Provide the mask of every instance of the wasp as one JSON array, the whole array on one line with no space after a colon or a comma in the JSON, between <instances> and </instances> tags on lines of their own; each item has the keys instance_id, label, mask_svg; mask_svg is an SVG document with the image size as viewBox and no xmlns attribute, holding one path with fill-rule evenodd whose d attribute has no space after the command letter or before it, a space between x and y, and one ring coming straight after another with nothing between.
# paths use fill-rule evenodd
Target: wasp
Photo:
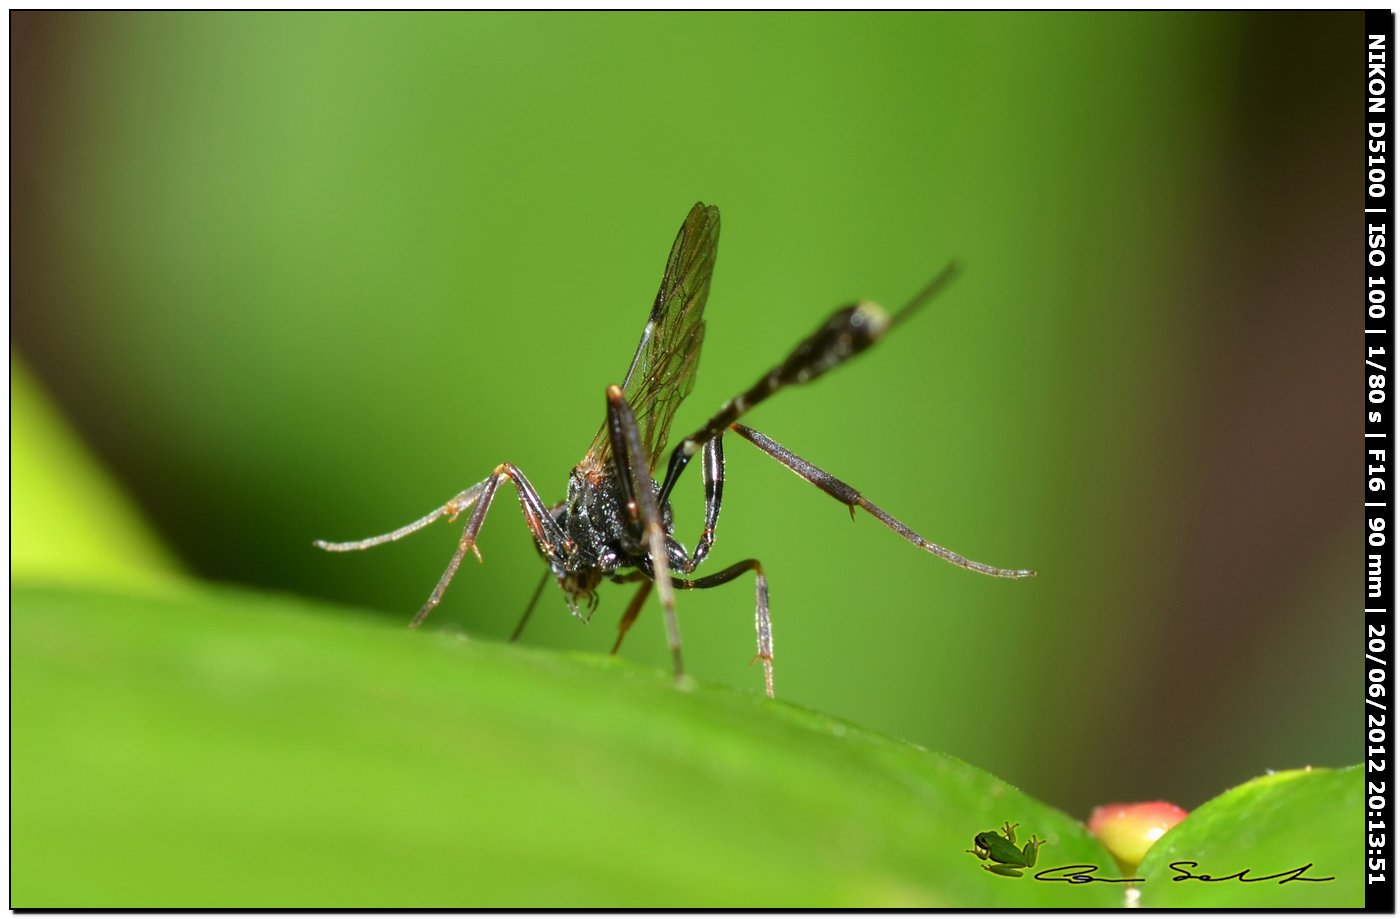
<instances>
[{"instance_id":1,"label":"wasp","mask_svg":"<svg viewBox=\"0 0 1400 919\"><path fill-rule=\"evenodd\" d=\"M693 388L705 329L704 313L716 260L720 227L719 208L696 202L678 231L640 340L621 384L606 387L606 418L585 455L570 473L564 501L548 506L521 470L509 461L428 514L389 533L353 542L317 541L316 546L331 552L359 551L401 539L437 521L469 514L457 548L429 598L409 624L416 629L439 603L468 552L480 559L477 538L500 487L513 484L524 519L547 568L513 637L519 637L551 573L561 587L574 614L586 620L597 606L597 589L604 580L640 583L621 619L614 654L654 588L659 595L676 676L684 675L675 591L716 588L752 571L756 586L756 660L762 661L767 696L773 697L773 645L766 572L757 558L744 559L703 577L691 577L712 551L721 509L725 477L723 438L733 432L855 512L860 507L913 545L958 566L997 578L1033 577L1033 570L998 568L972 560L928 540L866 498L859 491L739 420L783 388L810 383L869 348L938 294L958 272L953 262L894 314L864 299L837 309L782 360L671 449L662 480L655 478L677 410ZM674 535L670 498L680 475L697 455L700 459L705 511L703 531L691 552Z\"/></svg>"}]
</instances>

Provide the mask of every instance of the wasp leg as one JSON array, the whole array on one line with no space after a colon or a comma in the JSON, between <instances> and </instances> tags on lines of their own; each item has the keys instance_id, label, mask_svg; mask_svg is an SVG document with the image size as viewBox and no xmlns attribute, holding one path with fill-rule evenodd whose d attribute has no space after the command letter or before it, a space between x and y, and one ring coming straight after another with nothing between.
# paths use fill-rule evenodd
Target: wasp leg
<instances>
[{"instance_id":1,"label":"wasp leg","mask_svg":"<svg viewBox=\"0 0 1400 919\"><path fill-rule=\"evenodd\" d=\"M610 653L616 656L627 633L635 621L652 589L653 582L638 572L643 582L631 601L619 623L618 634Z\"/></svg>"},{"instance_id":2,"label":"wasp leg","mask_svg":"<svg viewBox=\"0 0 1400 919\"><path fill-rule=\"evenodd\" d=\"M680 473L700 449L753 408L785 387L812 382L878 342L891 327L906 319L943 289L957 273L957 264L951 263L893 317L873 301L859 301L836 310L821 326L796 346L784 360L747 389L730 400L695 433L681 441L672 452L659 499L666 502Z\"/></svg>"},{"instance_id":3,"label":"wasp leg","mask_svg":"<svg viewBox=\"0 0 1400 919\"><path fill-rule=\"evenodd\" d=\"M1035 571L1027 569L1005 569L974 561L926 539L867 499L855 489L832 475L806 461L765 435L751 428L736 423L731 425L732 430L832 497L849 507L854 517L854 507L861 507L912 544L953 564L990 576L1006 578L1021 578L1035 576Z\"/></svg>"},{"instance_id":4,"label":"wasp leg","mask_svg":"<svg viewBox=\"0 0 1400 919\"><path fill-rule=\"evenodd\" d=\"M704 530L683 570L687 574L695 570L707 556L713 545L723 497L725 467L721 435L710 439L705 444L702 457L703 469L702 475L705 494L705 517Z\"/></svg>"},{"instance_id":5,"label":"wasp leg","mask_svg":"<svg viewBox=\"0 0 1400 919\"><path fill-rule=\"evenodd\" d=\"M709 589L729 582L751 569L756 574L756 619L757 654L754 659L763 661L766 693L769 698L774 698L772 658L772 633L769 606L767 580L761 564L757 559L748 559L736 563L716 573L697 579L674 579L675 586L679 589Z\"/></svg>"},{"instance_id":6,"label":"wasp leg","mask_svg":"<svg viewBox=\"0 0 1400 919\"><path fill-rule=\"evenodd\" d=\"M547 583L551 573L550 569L546 568L529 601L522 617L509 638L510 643L516 642L521 636Z\"/></svg>"},{"instance_id":7,"label":"wasp leg","mask_svg":"<svg viewBox=\"0 0 1400 919\"><path fill-rule=\"evenodd\" d=\"M332 542L318 539L312 544L324 550L334 552L343 552L367 549L403 538L424 528L445 515L450 521L462 512L471 508L477 501L487 486L487 481L483 480L457 495L447 503L421 518L389 533L352 542Z\"/></svg>"},{"instance_id":8,"label":"wasp leg","mask_svg":"<svg viewBox=\"0 0 1400 919\"><path fill-rule=\"evenodd\" d=\"M703 460L703 479L705 491L705 522L702 534L694 550L680 571L687 574L695 570L708 554L713 544L722 501L724 478L724 461L721 439L717 436L705 445ZM619 624L619 633L611 652L617 654L623 640L638 616L651 590L652 583L647 581L633 598ZM645 577L644 573L638 572L639 577Z\"/></svg>"},{"instance_id":9,"label":"wasp leg","mask_svg":"<svg viewBox=\"0 0 1400 919\"><path fill-rule=\"evenodd\" d=\"M547 511L542 500L521 471L512 464L506 463L498 466L484 483L454 555L429 598L410 623L410 628L417 628L438 604L469 549L481 560L475 543L500 484L508 480L515 484L522 512L542 552L551 557L563 552L564 534Z\"/></svg>"},{"instance_id":10,"label":"wasp leg","mask_svg":"<svg viewBox=\"0 0 1400 919\"><path fill-rule=\"evenodd\" d=\"M648 463L635 416L620 387L614 385L607 388L607 421L612 449L612 458L634 531L643 540L648 552L652 579L656 584L664 612L668 642L673 656L675 674L678 680L684 675L679 630L675 612L675 599L667 551L667 538L663 527L659 501L653 490Z\"/></svg>"}]
</instances>

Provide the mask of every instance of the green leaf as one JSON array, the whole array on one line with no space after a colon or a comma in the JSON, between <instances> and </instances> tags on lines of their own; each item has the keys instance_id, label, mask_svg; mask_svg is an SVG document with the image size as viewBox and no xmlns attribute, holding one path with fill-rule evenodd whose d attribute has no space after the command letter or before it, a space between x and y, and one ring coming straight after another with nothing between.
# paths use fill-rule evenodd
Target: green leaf
<instances>
[{"instance_id":1,"label":"green leaf","mask_svg":"<svg viewBox=\"0 0 1400 919\"><path fill-rule=\"evenodd\" d=\"M12 352L10 376L11 400L11 578L16 581L25 580L143 588L166 587L179 583L178 564L147 527L135 508L89 454L24 367L18 356Z\"/></svg>"},{"instance_id":2,"label":"green leaf","mask_svg":"<svg viewBox=\"0 0 1400 919\"><path fill-rule=\"evenodd\" d=\"M1121 901L1121 889L993 876L968 852L975 834L1010 820L1045 840L1038 867L1083 862L1109 866L1112 860L1079 823L970 765L786 704L702 684L679 690L667 675L617 659L476 642L446 631L410 632L352 612L243 592L143 599L64 588L19 588L12 598L12 688L16 699L12 728L12 905L16 907L765 906L1111 906Z\"/></svg>"},{"instance_id":3,"label":"green leaf","mask_svg":"<svg viewBox=\"0 0 1400 919\"><path fill-rule=\"evenodd\" d=\"M1358 766L1341 769L1307 769L1274 773L1243 784L1201 806L1150 849L1136 874L1147 880L1141 886L1140 906L1170 908L1199 907L1226 908L1351 908L1364 906L1363 858L1363 772ZM1295 879L1241 881L1230 877L1247 868L1249 879L1287 873L1306 865L1307 869ZM1186 874L1222 878L1216 882L1184 878ZM1306 881L1301 878L1335 878L1329 881Z\"/></svg>"}]
</instances>

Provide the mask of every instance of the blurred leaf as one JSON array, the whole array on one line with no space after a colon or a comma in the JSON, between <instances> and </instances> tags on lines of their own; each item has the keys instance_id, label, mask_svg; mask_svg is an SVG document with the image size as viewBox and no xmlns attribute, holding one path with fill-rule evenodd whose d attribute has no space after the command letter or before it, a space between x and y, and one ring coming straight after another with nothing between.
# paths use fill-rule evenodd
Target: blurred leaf
<instances>
[{"instance_id":1,"label":"blurred leaf","mask_svg":"<svg viewBox=\"0 0 1400 919\"><path fill-rule=\"evenodd\" d=\"M1243 784L1206 803L1170 831L1150 850L1136 874L1148 880L1141 886L1140 906L1168 908L1200 907L1223 908L1353 908L1365 905L1360 851L1363 838L1363 776L1360 765L1343 769L1313 769L1278 772ZM1252 879L1289 872L1308 865L1296 880L1233 881L1230 877L1245 869ZM1185 879L1187 873L1221 878L1217 882ZM1301 878L1336 878L1329 881L1306 881ZM1183 870L1170 867L1177 862Z\"/></svg>"},{"instance_id":2,"label":"blurred leaf","mask_svg":"<svg viewBox=\"0 0 1400 919\"><path fill-rule=\"evenodd\" d=\"M11 578L17 580L132 586L169 585L179 577L177 563L145 525L135 508L89 454L27 372L17 355L12 351L10 376L11 404Z\"/></svg>"},{"instance_id":3,"label":"blurred leaf","mask_svg":"<svg viewBox=\"0 0 1400 919\"><path fill-rule=\"evenodd\" d=\"M417 633L300 601L241 592L144 600L69 589L18 589L13 597L12 690L27 702L13 711L12 907L763 906L1111 906L1122 891L993 876L967 851L975 834L1010 820L1046 841L1040 864L1111 861L1079 823L973 767L790 705L710 686L679 692L666 675L619 660L474 642L444 631Z\"/></svg>"}]
</instances>

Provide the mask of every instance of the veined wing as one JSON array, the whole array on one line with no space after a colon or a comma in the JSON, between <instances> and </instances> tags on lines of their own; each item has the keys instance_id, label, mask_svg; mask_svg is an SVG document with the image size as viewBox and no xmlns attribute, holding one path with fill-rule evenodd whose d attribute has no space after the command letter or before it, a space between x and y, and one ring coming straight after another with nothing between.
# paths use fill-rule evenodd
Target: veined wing
<instances>
[{"instance_id":1,"label":"veined wing","mask_svg":"<svg viewBox=\"0 0 1400 919\"><path fill-rule=\"evenodd\" d=\"M660 288L623 384L624 394L636 418L650 470L654 471L664 450L669 429L678 406L693 389L704 332L703 310L707 299L716 258L720 224L719 208L696 202L680 228L669 255ZM595 437L582 465L605 469L612 452L606 423Z\"/></svg>"}]
</instances>

